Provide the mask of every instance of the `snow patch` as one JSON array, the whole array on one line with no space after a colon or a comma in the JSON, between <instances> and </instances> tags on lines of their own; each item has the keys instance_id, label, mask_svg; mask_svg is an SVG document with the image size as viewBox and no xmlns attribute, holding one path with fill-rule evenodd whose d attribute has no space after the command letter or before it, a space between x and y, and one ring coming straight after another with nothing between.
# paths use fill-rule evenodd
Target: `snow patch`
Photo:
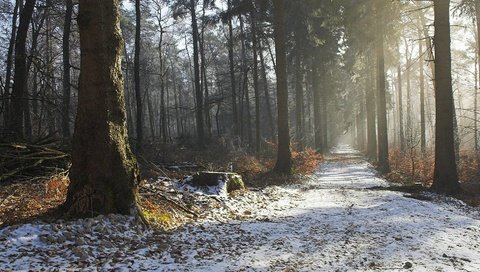
<instances>
[{"instance_id":1,"label":"snow patch","mask_svg":"<svg viewBox=\"0 0 480 272\"><path fill-rule=\"evenodd\" d=\"M11 270L72 269L134 271L383 271L402 271L411 267L411 271L480 271L480 222L477 210L468 209L462 202L434 195L428 195L435 200L430 202L404 197L404 193L381 190L368 190L373 186L388 186L387 182L377 177L372 167L355 151L347 146L340 146L332 150L333 154L305 184L286 187L269 187L259 191L248 191L235 198L222 199L222 204L219 208L207 213L198 221L170 233L139 230L131 217L112 216L50 224L39 223L8 227L0 230L0 271ZM74 238L66 236L69 231Z\"/></svg>"}]
</instances>

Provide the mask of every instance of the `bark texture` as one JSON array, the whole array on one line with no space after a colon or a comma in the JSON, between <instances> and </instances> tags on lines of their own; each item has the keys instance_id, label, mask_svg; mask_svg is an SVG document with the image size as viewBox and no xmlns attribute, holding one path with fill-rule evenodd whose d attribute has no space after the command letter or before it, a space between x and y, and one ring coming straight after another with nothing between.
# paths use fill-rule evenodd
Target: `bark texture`
<instances>
[{"instance_id":1,"label":"bark texture","mask_svg":"<svg viewBox=\"0 0 480 272\"><path fill-rule=\"evenodd\" d=\"M450 195L460 193L462 190L458 181L457 168L455 160L454 135L454 128L453 121L454 115L451 68L450 31L449 8L450 0L435 0L434 5L434 11L435 17L434 21L435 33L434 37L435 49L435 93L436 115L435 140L435 162L433 182L431 189L436 192Z\"/></svg>"},{"instance_id":2,"label":"bark texture","mask_svg":"<svg viewBox=\"0 0 480 272\"><path fill-rule=\"evenodd\" d=\"M120 0L80 0L78 22L80 31L81 69L79 83L79 93L78 110L73 138L72 165L70 172L70 184L66 201L64 207L68 214L80 216L93 216L97 214L116 213L129 214L136 205L136 192L139 179L136 161L129 146L127 128L123 78L121 69L122 39L119 10Z\"/></svg>"},{"instance_id":3,"label":"bark texture","mask_svg":"<svg viewBox=\"0 0 480 272\"><path fill-rule=\"evenodd\" d=\"M26 90L26 85L28 73L26 62L26 42L29 26L35 5L36 0L26 0L26 1L20 14L20 20L16 36L15 47L15 63L14 82L11 100L12 114L9 120L10 124L9 123L10 132L15 139L22 139L24 136L23 128L24 108L24 98Z\"/></svg>"},{"instance_id":4,"label":"bark texture","mask_svg":"<svg viewBox=\"0 0 480 272\"><path fill-rule=\"evenodd\" d=\"M141 43L141 19L140 0L135 0L136 29L135 32L135 45L134 68L134 75L135 95L137 112L136 119L137 144L136 145L137 152L141 152L142 147L143 143L143 100L140 85L140 57Z\"/></svg>"},{"instance_id":5,"label":"bark texture","mask_svg":"<svg viewBox=\"0 0 480 272\"><path fill-rule=\"evenodd\" d=\"M286 63L285 24L284 19L285 13L284 0L273 0L274 8L274 33L276 57L277 94L278 124L278 147L277 160L274 171L286 174L291 174L292 161L291 158L290 141L288 117L288 96Z\"/></svg>"},{"instance_id":6,"label":"bark texture","mask_svg":"<svg viewBox=\"0 0 480 272\"><path fill-rule=\"evenodd\" d=\"M389 160L388 155L389 154L388 147L388 128L387 123L386 100L386 96L385 73L383 35L384 37L384 8L386 3L382 0L375 0L376 24L376 46L377 68L377 118L378 152L378 170L384 174L390 172Z\"/></svg>"},{"instance_id":7,"label":"bark texture","mask_svg":"<svg viewBox=\"0 0 480 272\"><path fill-rule=\"evenodd\" d=\"M70 98L71 94L70 79L70 44L71 22L73 11L73 4L72 0L66 0L66 9L64 21L63 39L62 43L63 61L63 90L62 125L62 131L63 137L67 138L71 138L70 125Z\"/></svg>"}]
</instances>

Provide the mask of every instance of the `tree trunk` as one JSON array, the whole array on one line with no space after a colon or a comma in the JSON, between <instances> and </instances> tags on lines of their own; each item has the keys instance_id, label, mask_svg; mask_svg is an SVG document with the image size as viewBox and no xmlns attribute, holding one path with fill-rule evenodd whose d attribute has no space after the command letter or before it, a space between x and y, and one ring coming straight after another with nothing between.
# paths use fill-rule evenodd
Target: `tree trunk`
<instances>
[{"instance_id":1,"label":"tree trunk","mask_svg":"<svg viewBox=\"0 0 480 272\"><path fill-rule=\"evenodd\" d=\"M386 99L384 52L383 37L384 39L384 0L375 0L376 24L376 50L377 72L377 117L378 149L378 169L380 173L385 174L390 172L388 153L388 129L387 122Z\"/></svg>"},{"instance_id":2,"label":"tree trunk","mask_svg":"<svg viewBox=\"0 0 480 272\"><path fill-rule=\"evenodd\" d=\"M171 67L173 84L174 102L175 111L176 125L176 135L177 137L180 136L182 129L182 120L180 115L179 106L179 102L178 93L179 87L178 89L177 84L176 71L175 71L173 63L171 63Z\"/></svg>"},{"instance_id":3,"label":"tree trunk","mask_svg":"<svg viewBox=\"0 0 480 272\"><path fill-rule=\"evenodd\" d=\"M356 123L357 127L357 138L358 148L361 152L365 150L365 128L364 123L365 120L364 103L361 102L365 100L363 92L359 92L359 99L360 103L358 105L359 107L357 121Z\"/></svg>"},{"instance_id":4,"label":"tree trunk","mask_svg":"<svg viewBox=\"0 0 480 272\"><path fill-rule=\"evenodd\" d=\"M405 152L405 136L404 131L403 110L403 102L402 81L402 76L401 65L399 64L397 69L398 85L398 106L399 122L399 126L400 146L400 150L402 153Z\"/></svg>"},{"instance_id":5,"label":"tree trunk","mask_svg":"<svg viewBox=\"0 0 480 272\"><path fill-rule=\"evenodd\" d=\"M194 81L196 102L196 106L195 110L196 114L196 122L198 142L199 147L203 147L205 143L204 134L203 95L200 83L200 68L199 64L198 31L198 26L196 16L196 0L190 0L190 8L192 28L193 51L194 69Z\"/></svg>"},{"instance_id":6,"label":"tree trunk","mask_svg":"<svg viewBox=\"0 0 480 272\"><path fill-rule=\"evenodd\" d=\"M329 128L333 124L329 124L328 120L329 116L328 104L327 99L326 89L322 89L320 94L320 98L321 106L320 105L321 112L320 116L322 121L321 120L322 130L321 128L322 136L322 149L324 152L329 150L329 131L330 133L334 132L329 129Z\"/></svg>"},{"instance_id":7,"label":"tree trunk","mask_svg":"<svg viewBox=\"0 0 480 272\"><path fill-rule=\"evenodd\" d=\"M413 142L412 143L413 132L414 128L413 127L411 113L412 115L411 98L411 79L410 75L411 69L411 60L409 54L408 42L406 40L405 42L405 46L406 50L405 54L406 58L406 67L405 71L406 75L406 83L407 87L406 98L407 102L406 113L407 120L406 123L407 135L406 135L408 143L409 150L412 146Z\"/></svg>"},{"instance_id":8,"label":"tree trunk","mask_svg":"<svg viewBox=\"0 0 480 272\"><path fill-rule=\"evenodd\" d=\"M161 11L159 11L160 14L158 18L159 30L159 41L158 45L159 63L160 85L160 115L159 121L160 135L163 140L163 143L167 143L167 114L165 98L165 93L167 77L166 61L163 55L163 41L164 29L162 24L161 15ZM173 70L173 64L172 67Z\"/></svg>"},{"instance_id":9,"label":"tree trunk","mask_svg":"<svg viewBox=\"0 0 480 272\"><path fill-rule=\"evenodd\" d=\"M457 168L455 161L453 122L453 99L451 69L450 32L449 6L450 0L435 0L434 4L435 50L435 95L436 113L435 144L435 162L433 182L431 189L436 192L452 195L461 192L462 190L458 181Z\"/></svg>"},{"instance_id":10,"label":"tree trunk","mask_svg":"<svg viewBox=\"0 0 480 272\"><path fill-rule=\"evenodd\" d=\"M45 51L46 51L46 92L45 100L47 116L48 134L51 136L56 134L56 118L55 113L56 109L54 107L56 98L55 89L55 80L54 63L53 40L53 30L52 19L53 9L52 0L47 0L46 3L45 15L46 19L45 41L46 47ZM26 94L28 93L28 88L25 86ZM28 114L25 110L23 114ZM28 72L28 66L27 68L27 74Z\"/></svg>"},{"instance_id":11,"label":"tree trunk","mask_svg":"<svg viewBox=\"0 0 480 272\"><path fill-rule=\"evenodd\" d=\"M73 10L73 4L72 0L66 0L66 9L64 21L63 38L63 44L62 48L63 52L63 87L62 122L62 131L63 137L67 139L71 137L70 126L70 98L71 94L70 79L70 44L71 22Z\"/></svg>"},{"instance_id":12,"label":"tree trunk","mask_svg":"<svg viewBox=\"0 0 480 272\"><path fill-rule=\"evenodd\" d=\"M261 68L263 85L264 89L265 103L267 113L268 131L268 135L269 139L273 139L275 134L275 129L273 117L272 108L270 100L270 95L268 85L267 75L265 62L262 49L261 48L259 52L260 58ZM262 48L262 46L259 47Z\"/></svg>"},{"instance_id":13,"label":"tree trunk","mask_svg":"<svg viewBox=\"0 0 480 272\"><path fill-rule=\"evenodd\" d=\"M132 107L130 107L130 94L129 96L131 86L129 81L130 75L130 61L129 57L125 48L126 46L124 42L124 47L123 51L125 62L125 74L124 87L126 100L127 120L127 124L130 131L134 131L133 126L134 128L133 120Z\"/></svg>"},{"instance_id":14,"label":"tree trunk","mask_svg":"<svg viewBox=\"0 0 480 272\"><path fill-rule=\"evenodd\" d=\"M261 150L261 130L260 109L260 99L258 79L258 58L257 54L258 50L258 46L255 19L256 21L255 14L255 10L251 14L252 41L253 59L253 79L254 83L255 105L255 150L258 155Z\"/></svg>"},{"instance_id":15,"label":"tree trunk","mask_svg":"<svg viewBox=\"0 0 480 272\"><path fill-rule=\"evenodd\" d=\"M475 145L475 149L477 152L479 147L478 140L478 118L477 120L478 112L477 113L478 105L478 92L479 90L478 85L480 73L480 0L475 0L475 14L477 31L476 32L477 51L476 60L476 72L477 70L476 79L476 86L474 96L475 101L474 102L474 119Z\"/></svg>"},{"instance_id":16,"label":"tree trunk","mask_svg":"<svg viewBox=\"0 0 480 272\"><path fill-rule=\"evenodd\" d=\"M314 141L315 147L317 151L323 153L322 129L321 110L321 96L320 91L321 93L319 81L320 74L323 74L323 71L318 71L320 70L317 66L317 64L313 64L312 71L313 98L314 118Z\"/></svg>"},{"instance_id":17,"label":"tree trunk","mask_svg":"<svg viewBox=\"0 0 480 272\"><path fill-rule=\"evenodd\" d=\"M150 136L152 140L155 140L155 123L154 108L152 102L152 98L150 93L148 89L147 88L145 96L147 105L147 107L149 116L150 130Z\"/></svg>"},{"instance_id":18,"label":"tree trunk","mask_svg":"<svg viewBox=\"0 0 480 272\"><path fill-rule=\"evenodd\" d=\"M295 74L295 105L296 135L297 147L299 151L304 150L304 117L303 84L303 76L301 60L300 53L298 48L296 53Z\"/></svg>"},{"instance_id":19,"label":"tree trunk","mask_svg":"<svg viewBox=\"0 0 480 272\"><path fill-rule=\"evenodd\" d=\"M479 70L478 66L479 58L478 53L475 58L475 81L474 100L474 149L477 153L478 151L478 119L477 121L478 115L478 111L477 113L478 107L478 96L479 80L478 76L479 72L478 70Z\"/></svg>"},{"instance_id":20,"label":"tree trunk","mask_svg":"<svg viewBox=\"0 0 480 272\"><path fill-rule=\"evenodd\" d=\"M16 23L20 4L20 0L16 0L15 3L12 19L12 28L7 55L6 66L6 71L5 84L3 101L4 109L4 121L6 125L9 124L10 112L11 111L9 103L10 89L12 66L13 53L15 48L16 34L17 28Z\"/></svg>"},{"instance_id":21,"label":"tree trunk","mask_svg":"<svg viewBox=\"0 0 480 272\"><path fill-rule=\"evenodd\" d=\"M237 98L235 82L234 60L233 37L233 30L232 17L233 16L229 15L228 22L228 29L229 33L228 44L229 66L231 84L232 106L232 117L233 123L234 135L239 135L239 129L237 107ZM232 8L231 0L228 0L228 8L230 12Z\"/></svg>"},{"instance_id":22,"label":"tree trunk","mask_svg":"<svg viewBox=\"0 0 480 272\"><path fill-rule=\"evenodd\" d=\"M425 112L425 88L424 65L424 61L423 57L421 57L420 56L419 62L419 67L420 101L420 126L421 140L420 138L421 150L422 154L425 154L426 150L426 135ZM419 30L418 34L419 38L419 55L423 56L423 43L420 39L423 33Z\"/></svg>"},{"instance_id":23,"label":"tree trunk","mask_svg":"<svg viewBox=\"0 0 480 272\"><path fill-rule=\"evenodd\" d=\"M140 59L141 37L141 19L140 0L135 0L135 15L136 20L135 39L135 45L134 68L134 73L136 104L137 111L136 120L136 127L137 137L136 148L137 152L141 152L143 143L143 104L140 86Z\"/></svg>"},{"instance_id":24,"label":"tree trunk","mask_svg":"<svg viewBox=\"0 0 480 272\"><path fill-rule=\"evenodd\" d=\"M374 82L374 78L373 71L370 71L367 77L366 91L366 101L365 103L367 111L367 154L370 159L375 161L377 158L377 150L376 115L376 104L375 93L374 88L372 82ZM369 60L368 64L372 63ZM366 66L369 67L370 65Z\"/></svg>"},{"instance_id":25,"label":"tree trunk","mask_svg":"<svg viewBox=\"0 0 480 272\"><path fill-rule=\"evenodd\" d=\"M277 100L278 122L278 144L277 161L274 170L275 172L287 174L291 174L292 168L291 170L292 165L290 145L289 125L288 118L288 100L286 55L285 32L285 13L284 0L273 0L274 18L274 37L275 41L276 63L277 89Z\"/></svg>"},{"instance_id":26,"label":"tree trunk","mask_svg":"<svg viewBox=\"0 0 480 272\"><path fill-rule=\"evenodd\" d=\"M201 68L202 84L205 94L204 108L205 118L205 124L207 128L207 137L211 139L212 133L212 124L209 103L209 90L208 86L207 73L205 53L205 29L206 25L205 20L205 6L206 2L205 1L202 7L202 21L201 38L199 44L200 50L201 64Z\"/></svg>"},{"instance_id":27,"label":"tree trunk","mask_svg":"<svg viewBox=\"0 0 480 272\"><path fill-rule=\"evenodd\" d=\"M69 214L83 216L94 216L98 214L114 213L129 214L136 209L136 196L139 179L136 161L130 149L128 138L123 80L121 68L122 36L120 28L120 0L100 0L92 1L80 0L78 22L80 33L81 67L79 82L79 94L78 109L73 137L72 166L70 170L70 183L66 200L64 207Z\"/></svg>"},{"instance_id":28,"label":"tree trunk","mask_svg":"<svg viewBox=\"0 0 480 272\"><path fill-rule=\"evenodd\" d=\"M36 0L26 0L26 1L20 15L20 20L16 36L15 47L15 63L14 82L11 100L12 115L9 119L10 122L9 127L13 138L17 139L21 139L24 137L23 130L24 108L25 90L27 80L28 72L26 68L26 42L29 26L33 13Z\"/></svg>"},{"instance_id":29,"label":"tree trunk","mask_svg":"<svg viewBox=\"0 0 480 272\"><path fill-rule=\"evenodd\" d=\"M251 148L253 140L251 122L250 99L248 84L248 75L249 69L247 61L246 46L246 40L245 36L243 16L239 14L240 28L241 50L242 60L242 64L243 82L241 86L241 95L244 95L245 101L245 107L246 115L244 118L243 111L243 106L241 107L240 122L242 129L242 133L244 126L246 129L248 146L249 145Z\"/></svg>"}]
</instances>

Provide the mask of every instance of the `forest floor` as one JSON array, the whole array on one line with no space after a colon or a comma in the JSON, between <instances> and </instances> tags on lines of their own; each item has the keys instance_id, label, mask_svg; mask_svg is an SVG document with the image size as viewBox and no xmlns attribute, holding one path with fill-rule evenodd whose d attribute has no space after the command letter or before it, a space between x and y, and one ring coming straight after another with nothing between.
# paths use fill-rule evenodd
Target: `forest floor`
<instances>
[{"instance_id":1,"label":"forest floor","mask_svg":"<svg viewBox=\"0 0 480 272\"><path fill-rule=\"evenodd\" d=\"M199 219L169 232L140 228L132 218L115 215L101 216L91 219L50 223L40 222L11 226L0 229L0 271L19 270L89 269L128 271L370 271L399 271L409 269L416 271L480 271L480 212L458 200L427 193L417 193L414 198L408 193L377 189L391 185L381 179L363 157L347 146L338 146L316 172L301 183L285 186L268 186L263 189L246 191L231 198L218 200L218 207L206 211Z\"/></svg>"}]
</instances>

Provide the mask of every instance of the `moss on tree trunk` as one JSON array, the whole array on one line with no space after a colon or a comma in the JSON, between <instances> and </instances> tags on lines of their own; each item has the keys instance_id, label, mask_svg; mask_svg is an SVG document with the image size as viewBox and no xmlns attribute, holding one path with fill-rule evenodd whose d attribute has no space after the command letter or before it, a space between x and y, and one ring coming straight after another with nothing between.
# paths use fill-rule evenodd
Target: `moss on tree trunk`
<instances>
[{"instance_id":1,"label":"moss on tree trunk","mask_svg":"<svg viewBox=\"0 0 480 272\"><path fill-rule=\"evenodd\" d=\"M137 164L128 142L127 125L123 81L121 69L122 36L120 28L119 6L120 0L80 0L78 23L80 31L81 65L78 108L73 139L72 164L69 177L71 182L64 207L69 214L79 216L93 216L97 214L114 213L129 214L136 205L136 191L139 178Z\"/></svg>"}]
</instances>

